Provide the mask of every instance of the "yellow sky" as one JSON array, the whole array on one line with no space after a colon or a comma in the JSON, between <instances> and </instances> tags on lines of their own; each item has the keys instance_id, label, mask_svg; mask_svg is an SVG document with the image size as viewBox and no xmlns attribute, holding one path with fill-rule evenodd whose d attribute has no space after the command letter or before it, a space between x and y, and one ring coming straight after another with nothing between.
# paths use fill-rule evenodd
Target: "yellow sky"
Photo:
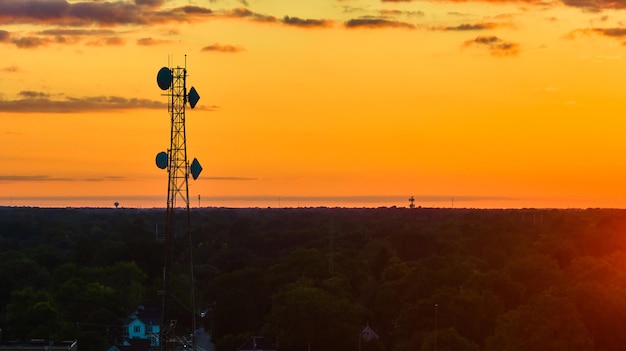
<instances>
[{"instance_id":1,"label":"yellow sky","mask_svg":"<svg viewBox=\"0 0 626 351\"><path fill-rule=\"evenodd\" d=\"M183 66L187 54L188 86L195 86L201 97L196 110L187 109L187 144L189 159L198 158L205 169L198 180L189 182L191 205L214 206L408 206L408 196L415 196L417 205L468 207L626 207L626 148L624 142L626 99L626 1L422 1L322 0L309 1L131 0L125 1L7 0L0 3L0 205L111 207L116 200L124 207L165 207L168 173L155 167L154 156L169 147L169 118L166 99L156 84L156 74L163 65Z\"/></svg>"}]
</instances>

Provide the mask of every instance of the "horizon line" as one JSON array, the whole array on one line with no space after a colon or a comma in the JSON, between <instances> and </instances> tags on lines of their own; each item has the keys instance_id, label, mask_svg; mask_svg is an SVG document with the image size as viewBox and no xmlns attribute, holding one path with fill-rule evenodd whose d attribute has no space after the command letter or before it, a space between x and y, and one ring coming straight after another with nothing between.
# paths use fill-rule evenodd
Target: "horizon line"
<instances>
[{"instance_id":1,"label":"horizon line","mask_svg":"<svg viewBox=\"0 0 626 351\"><path fill-rule=\"evenodd\" d=\"M257 195L247 196L235 195L231 196L209 195L189 196L189 208L314 208L318 207L335 208L410 208L409 197L414 198L415 208L465 208L488 209L526 209L530 208L559 209L571 209L602 208L613 209L626 208L619 200L620 206L615 206L615 201L602 201L595 199L556 197L521 197L497 195L463 195L459 196L437 195L315 195L310 196L304 195ZM126 195L122 196L104 195L55 196L0 196L0 207L81 208L115 208L114 203L118 203L119 207L128 208L166 208L166 196L148 195ZM181 200L177 199L177 203L185 203ZM176 208L185 208L180 206Z\"/></svg>"}]
</instances>

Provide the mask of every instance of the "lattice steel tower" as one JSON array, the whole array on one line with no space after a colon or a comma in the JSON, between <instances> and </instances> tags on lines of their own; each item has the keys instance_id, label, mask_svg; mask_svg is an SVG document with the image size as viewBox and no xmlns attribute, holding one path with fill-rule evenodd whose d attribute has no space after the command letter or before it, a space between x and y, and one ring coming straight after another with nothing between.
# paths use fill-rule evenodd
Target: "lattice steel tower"
<instances>
[{"instance_id":1,"label":"lattice steel tower","mask_svg":"<svg viewBox=\"0 0 626 351\"><path fill-rule=\"evenodd\" d=\"M187 157L185 121L185 110L187 102L193 110L200 97L193 86L187 94L186 81L187 72L186 68L177 67L173 68L162 67L157 74L157 84L162 90L167 91L166 95L169 99L168 110L171 121L171 127L170 146L167 152L160 152L156 157L157 167L168 170L168 191L166 217L166 229L164 247L163 292L163 312L162 323L160 327L159 339L160 349L165 351L176 348L174 329L176 325L175 321L171 319L171 297L170 285L171 267L173 256L173 244L175 223L176 203L177 198L183 201L187 214L187 235L189 236L190 213L189 204L188 177L190 172L195 181L203 169L195 157L190 166ZM192 336L195 332L195 300L193 286L191 290ZM193 261L190 259L192 285L193 283ZM192 346L195 351L195 342L192 337ZM189 238L191 251L191 238Z\"/></svg>"}]
</instances>

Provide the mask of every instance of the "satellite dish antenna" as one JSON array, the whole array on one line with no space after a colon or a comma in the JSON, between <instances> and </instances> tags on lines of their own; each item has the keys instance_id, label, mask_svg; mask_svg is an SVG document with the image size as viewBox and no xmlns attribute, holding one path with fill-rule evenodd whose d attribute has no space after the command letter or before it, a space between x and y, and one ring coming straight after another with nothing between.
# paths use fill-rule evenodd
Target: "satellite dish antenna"
<instances>
[{"instance_id":1,"label":"satellite dish antenna","mask_svg":"<svg viewBox=\"0 0 626 351\"><path fill-rule=\"evenodd\" d=\"M165 169L167 166L168 160L168 156L166 152L161 152L157 154L156 159L156 163L157 167L161 169Z\"/></svg>"},{"instance_id":2,"label":"satellite dish antenna","mask_svg":"<svg viewBox=\"0 0 626 351\"><path fill-rule=\"evenodd\" d=\"M159 71L157 75L157 83L160 89L163 90L168 90L171 85L173 77L172 76L172 71L167 67L162 67Z\"/></svg>"}]
</instances>

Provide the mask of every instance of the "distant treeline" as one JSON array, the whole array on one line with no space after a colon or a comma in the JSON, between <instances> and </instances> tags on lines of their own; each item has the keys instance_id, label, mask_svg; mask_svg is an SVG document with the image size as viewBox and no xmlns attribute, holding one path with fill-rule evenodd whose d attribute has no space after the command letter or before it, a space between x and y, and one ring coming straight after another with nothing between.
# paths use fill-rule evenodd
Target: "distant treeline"
<instances>
[{"instance_id":1,"label":"distant treeline","mask_svg":"<svg viewBox=\"0 0 626 351\"><path fill-rule=\"evenodd\" d=\"M178 332L190 332L190 258L193 258L199 324L209 331L219 351L233 351L253 334L277 340L280 351L354 351L479 350L493 351L562 350L624 350L626 338L626 210L544 210L394 209L310 209L192 209L189 245L185 214L181 213L177 223L171 291L177 302ZM122 321L138 304L160 303L164 250L162 240L166 210L0 208L0 326L3 341L37 338L63 340L78 338L80 350L100 351L120 342ZM359 340L360 332L367 325L380 337L371 341Z\"/></svg>"}]
</instances>

